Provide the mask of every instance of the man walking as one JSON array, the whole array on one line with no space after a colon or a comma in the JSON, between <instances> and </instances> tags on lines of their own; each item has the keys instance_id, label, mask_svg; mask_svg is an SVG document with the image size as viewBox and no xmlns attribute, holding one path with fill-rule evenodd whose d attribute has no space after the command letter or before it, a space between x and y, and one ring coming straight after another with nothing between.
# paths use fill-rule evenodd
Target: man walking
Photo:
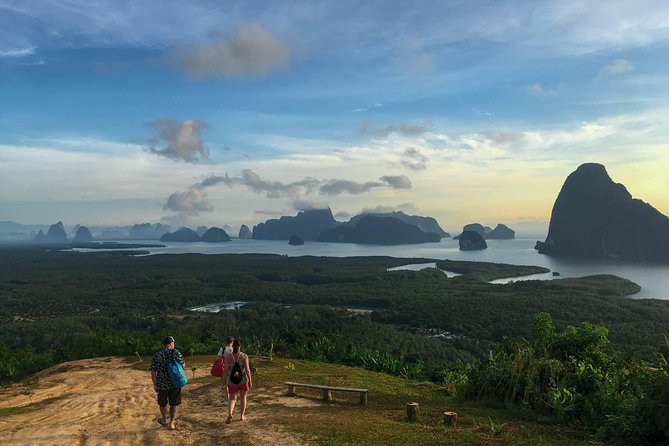
<instances>
[{"instance_id":1,"label":"man walking","mask_svg":"<svg viewBox=\"0 0 669 446\"><path fill-rule=\"evenodd\" d=\"M167 336L163 341L163 350L154 354L150 368L154 389L157 394L157 399L161 415L157 420L162 426L172 429L176 429L176 414L177 406L181 404L181 388L176 387L171 381L168 371L169 364L176 360L185 368L184 358L180 351L175 349L175 342L173 336ZM168 425L167 418L167 406L169 402L169 414L170 420Z\"/></svg>"}]
</instances>

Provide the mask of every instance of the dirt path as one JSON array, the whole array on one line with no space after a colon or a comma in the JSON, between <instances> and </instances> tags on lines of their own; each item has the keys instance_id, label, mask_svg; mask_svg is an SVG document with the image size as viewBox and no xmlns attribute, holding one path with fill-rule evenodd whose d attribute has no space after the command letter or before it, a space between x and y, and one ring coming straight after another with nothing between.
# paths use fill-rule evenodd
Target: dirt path
<instances>
[{"instance_id":1,"label":"dirt path","mask_svg":"<svg viewBox=\"0 0 669 446\"><path fill-rule=\"evenodd\" d=\"M224 444L235 445L274 444L297 446L309 444L271 423L271 410L265 402L291 404L289 400L281 397L281 389L254 389L249 395L249 420L245 422L236 421L229 425L225 425L226 406L218 386L207 383L191 383L184 390L184 402L180 408L178 430L171 431L160 426L156 420L159 413L149 373L133 369L121 358L98 358L71 362L57 366L42 373L36 386L30 389L18 386L0 390L0 408L24 407L32 403L34 408L24 413L0 417L0 444L21 445L155 445L163 444L206 445ZM196 377L208 373L208 367L199 367Z\"/></svg>"}]
</instances>

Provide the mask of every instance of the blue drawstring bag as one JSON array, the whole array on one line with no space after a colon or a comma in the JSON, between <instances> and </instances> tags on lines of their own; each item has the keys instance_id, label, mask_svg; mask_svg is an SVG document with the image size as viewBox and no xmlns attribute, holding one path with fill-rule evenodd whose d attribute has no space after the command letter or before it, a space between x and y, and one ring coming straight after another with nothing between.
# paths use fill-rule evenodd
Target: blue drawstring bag
<instances>
[{"instance_id":1,"label":"blue drawstring bag","mask_svg":"<svg viewBox=\"0 0 669 446\"><path fill-rule=\"evenodd\" d=\"M168 372L170 379L172 383L176 388L180 388L186 385L188 381L186 374L180 362L174 359L168 366Z\"/></svg>"}]
</instances>

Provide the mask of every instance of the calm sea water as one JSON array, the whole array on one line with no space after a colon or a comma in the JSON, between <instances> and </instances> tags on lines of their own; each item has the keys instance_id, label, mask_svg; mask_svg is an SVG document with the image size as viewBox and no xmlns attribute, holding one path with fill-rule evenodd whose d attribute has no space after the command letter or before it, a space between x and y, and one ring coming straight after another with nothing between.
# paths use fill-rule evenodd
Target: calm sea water
<instances>
[{"instance_id":1,"label":"calm sea water","mask_svg":"<svg viewBox=\"0 0 669 446\"><path fill-rule=\"evenodd\" d=\"M212 254L235 253L266 253L293 256L302 256L306 255L340 257L365 256L420 257L439 259L476 261L543 266L560 273L560 277L553 277L551 273L528 276L523 279L540 279L551 280L556 278L577 277L599 274L612 274L632 280L642 287L642 291L632 297L639 298L656 298L669 300L669 265L638 264L609 260L552 257L540 254L533 248L537 239L488 240L488 249L480 251L459 251L457 240L448 238L438 243L427 243L415 245L385 246L377 246L337 243L307 242L300 246L289 246L286 241L246 240L235 239L225 243L195 243L159 242L168 246L161 248L146 248L151 254L172 254L193 253ZM522 280L519 278L497 280L496 283L503 283L509 280ZM156 241L144 241L149 244Z\"/></svg>"}]
</instances>

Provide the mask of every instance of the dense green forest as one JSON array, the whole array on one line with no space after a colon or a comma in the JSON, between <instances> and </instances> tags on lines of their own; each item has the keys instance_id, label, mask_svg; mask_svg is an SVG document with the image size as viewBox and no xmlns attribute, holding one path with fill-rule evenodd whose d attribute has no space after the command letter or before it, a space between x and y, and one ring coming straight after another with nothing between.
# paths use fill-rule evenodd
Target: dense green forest
<instances>
[{"instance_id":1,"label":"dense green forest","mask_svg":"<svg viewBox=\"0 0 669 446\"><path fill-rule=\"evenodd\" d=\"M432 259L373 257L338 258L320 257L288 257L273 255L209 255L191 254L136 257L114 252L83 253L18 249L4 249L0 258L0 338L5 352L26 355L46 353L59 358L80 357L86 349L81 344L101 333L122 334L136 340L139 349L159 348L155 341L166 332L179 332L193 339L193 349L214 348L212 339L232 334L276 340L277 348L300 336L339 335L356 346L396 354L412 362L420 362L431 376L460 361L483 356L506 336L525 337L536 313L549 311L559 329L582 321L607 325L613 349L631 350L648 359L654 355L669 317L669 302L654 300L636 300L625 297L639 290L636 284L612 275L548 281L520 281L504 285L486 283L491 278L535 273L537 268L469 262L450 262L442 267L466 273L451 279L433 267L422 271L386 271L395 266L436 261ZM240 300L251 302L241 309L213 314L191 312L193 306ZM17 378L35 369L30 366L0 379ZM363 314L351 313L347 308L374 310Z\"/></svg>"}]
</instances>

